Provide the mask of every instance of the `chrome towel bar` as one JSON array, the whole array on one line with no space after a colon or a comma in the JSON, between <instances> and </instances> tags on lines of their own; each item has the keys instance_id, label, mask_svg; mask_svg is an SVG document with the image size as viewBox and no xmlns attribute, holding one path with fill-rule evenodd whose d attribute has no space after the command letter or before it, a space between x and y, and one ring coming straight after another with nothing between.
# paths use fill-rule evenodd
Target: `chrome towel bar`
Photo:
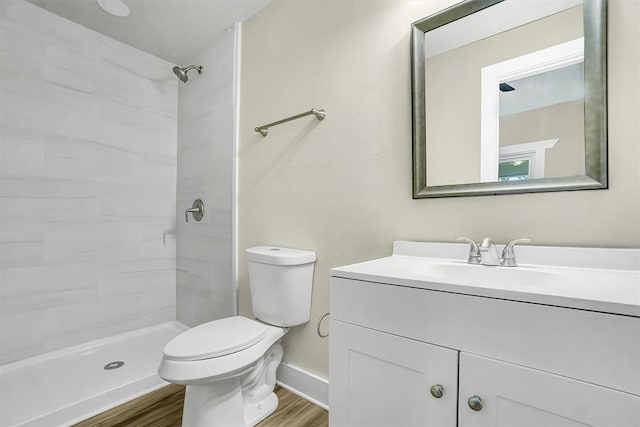
<instances>
[{"instance_id":1,"label":"chrome towel bar","mask_svg":"<svg viewBox=\"0 0 640 427\"><path fill-rule=\"evenodd\" d=\"M306 112L299 114L271 123L261 126L255 128L255 132L259 132L262 136L266 137L268 133L269 128L275 126L294 120L310 115L315 115L318 120L323 120L326 116L326 111L322 109L315 109L315 108Z\"/></svg>"}]
</instances>

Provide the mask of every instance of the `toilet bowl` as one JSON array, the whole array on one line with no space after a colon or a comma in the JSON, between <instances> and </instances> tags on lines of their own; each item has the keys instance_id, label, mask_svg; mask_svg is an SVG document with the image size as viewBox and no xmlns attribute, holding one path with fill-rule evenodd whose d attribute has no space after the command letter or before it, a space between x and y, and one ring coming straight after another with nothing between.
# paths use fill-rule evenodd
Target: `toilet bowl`
<instances>
[{"instance_id":1,"label":"toilet bowl","mask_svg":"<svg viewBox=\"0 0 640 427\"><path fill-rule=\"evenodd\" d=\"M249 276L255 319L239 316L228 317L199 325L180 334L167 344L158 371L162 378L172 383L186 385L185 403L183 413L183 426L205 427L226 426L253 426L277 409L278 399L274 392L277 368L282 360L283 350L279 341L287 332L289 327L305 323L309 320L313 267L315 260L315 252L268 246L247 249L246 254L249 266Z\"/></svg>"}]
</instances>

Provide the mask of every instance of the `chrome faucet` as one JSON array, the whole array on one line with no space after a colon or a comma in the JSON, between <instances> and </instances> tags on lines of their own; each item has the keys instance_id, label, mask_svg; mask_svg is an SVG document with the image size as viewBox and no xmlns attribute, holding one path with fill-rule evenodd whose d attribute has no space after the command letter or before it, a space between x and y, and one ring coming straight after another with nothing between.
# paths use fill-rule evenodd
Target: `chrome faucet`
<instances>
[{"instance_id":1,"label":"chrome faucet","mask_svg":"<svg viewBox=\"0 0 640 427\"><path fill-rule=\"evenodd\" d=\"M501 261L499 257L497 248L495 244L491 238L485 237L479 247L481 258L480 264L483 265L496 266L501 265Z\"/></svg>"},{"instance_id":2,"label":"chrome faucet","mask_svg":"<svg viewBox=\"0 0 640 427\"><path fill-rule=\"evenodd\" d=\"M514 246L519 243L524 243L531 242L531 239L515 239L506 244L500 257L496 246L492 239L488 237L484 238L480 246L471 239L464 237L456 237L456 240L462 240L468 242L470 245L470 249L468 261L469 264L475 264L493 266L498 266L513 267L517 266L515 255Z\"/></svg>"}]
</instances>

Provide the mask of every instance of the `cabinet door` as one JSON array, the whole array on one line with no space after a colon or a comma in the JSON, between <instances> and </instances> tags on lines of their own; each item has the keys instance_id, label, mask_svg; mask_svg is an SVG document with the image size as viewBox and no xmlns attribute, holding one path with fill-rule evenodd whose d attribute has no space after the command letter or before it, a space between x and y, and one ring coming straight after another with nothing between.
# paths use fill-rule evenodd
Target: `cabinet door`
<instances>
[{"instance_id":1,"label":"cabinet door","mask_svg":"<svg viewBox=\"0 0 640 427\"><path fill-rule=\"evenodd\" d=\"M540 371L477 356L460 353L460 384L459 423L460 427L482 426L510 427L533 426L600 426L604 427L621 426L635 427L640 426L640 397L584 382ZM481 398L481 404L477 398L469 402L475 396ZM475 411L469 406L475 406Z\"/></svg>"},{"instance_id":2,"label":"cabinet door","mask_svg":"<svg viewBox=\"0 0 640 427\"><path fill-rule=\"evenodd\" d=\"M329 396L330 404L329 422L332 427L353 426L386 426L433 426L452 427L456 425L458 352L444 348L334 320L331 320L329 355ZM431 388L437 385L442 386L442 396L437 398L432 395Z\"/></svg>"}]
</instances>

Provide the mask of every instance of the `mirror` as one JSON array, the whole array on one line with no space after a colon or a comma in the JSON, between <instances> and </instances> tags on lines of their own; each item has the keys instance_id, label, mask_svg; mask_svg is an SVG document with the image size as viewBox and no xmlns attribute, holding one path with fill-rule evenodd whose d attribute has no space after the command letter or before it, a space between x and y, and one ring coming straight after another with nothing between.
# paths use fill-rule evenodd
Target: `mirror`
<instances>
[{"instance_id":1,"label":"mirror","mask_svg":"<svg viewBox=\"0 0 640 427\"><path fill-rule=\"evenodd\" d=\"M467 0L412 24L413 170L413 198L423 198L607 188L606 71L606 0Z\"/></svg>"}]
</instances>

